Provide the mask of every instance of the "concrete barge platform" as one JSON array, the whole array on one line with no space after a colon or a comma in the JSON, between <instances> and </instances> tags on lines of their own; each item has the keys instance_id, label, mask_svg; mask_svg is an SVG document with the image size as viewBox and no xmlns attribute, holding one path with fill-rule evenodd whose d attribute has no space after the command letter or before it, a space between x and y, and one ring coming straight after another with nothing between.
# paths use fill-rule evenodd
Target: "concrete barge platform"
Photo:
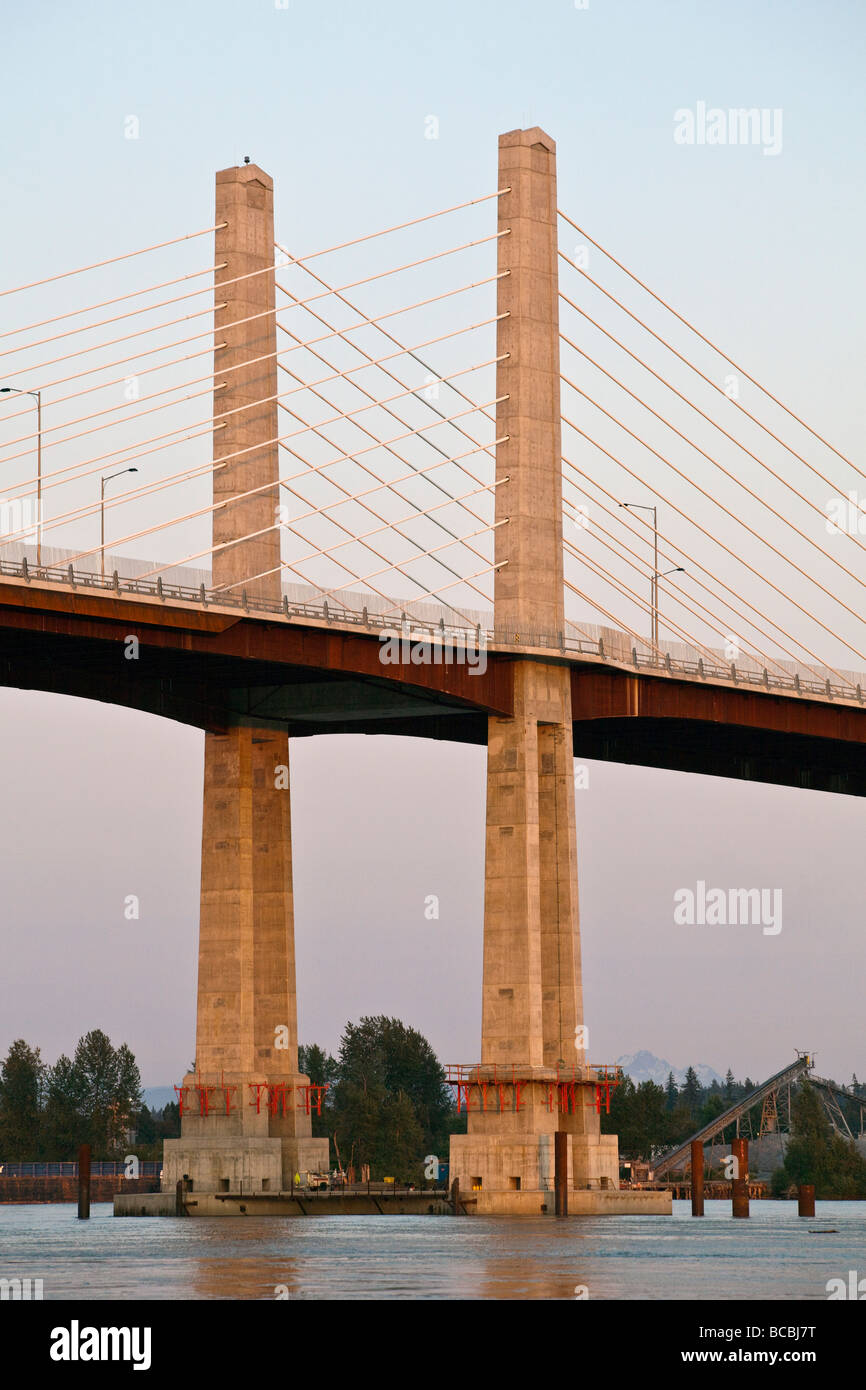
<instances>
[{"instance_id":1,"label":"concrete barge platform","mask_svg":"<svg viewBox=\"0 0 866 1390\"><path fill-rule=\"evenodd\" d=\"M175 1193L117 1194L114 1199L114 1215L125 1217L207 1217L250 1216L300 1217L344 1215L427 1215L554 1216L554 1192L542 1191L472 1193L459 1196L457 1211L450 1195L443 1192L323 1192L187 1193L180 1211ZM631 1215L671 1215L671 1192L659 1191L574 1190L568 1193L568 1216Z\"/></svg>"}]
</instances>

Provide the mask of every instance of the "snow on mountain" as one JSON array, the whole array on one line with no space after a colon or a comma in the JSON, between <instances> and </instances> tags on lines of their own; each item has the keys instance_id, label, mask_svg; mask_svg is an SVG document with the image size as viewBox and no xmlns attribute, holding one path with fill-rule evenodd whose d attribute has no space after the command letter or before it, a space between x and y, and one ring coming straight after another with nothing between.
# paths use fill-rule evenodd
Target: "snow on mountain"
<instances>
[{"instance_id":1,"label":"snow on mountain","mask_svg":"<svg viewBox=\"0 0 866 1390\"><path fill-rule=\"evenodd\" d=\"M680 1086L684 1082L687 1068L675 1066L667 1060L659 1058L647 1050L641 1050L631 1054L625 1054L617 1058L617 1062L636 1084L645 1081L651 1080L662 1086L666 1084L669 1073L673 1072L674 1078ZM707 1087L714 1081L724 1085L724 1080L709 1064L694 1064L695 1071L702 1086Z\"/></svg>"}]
</instances>

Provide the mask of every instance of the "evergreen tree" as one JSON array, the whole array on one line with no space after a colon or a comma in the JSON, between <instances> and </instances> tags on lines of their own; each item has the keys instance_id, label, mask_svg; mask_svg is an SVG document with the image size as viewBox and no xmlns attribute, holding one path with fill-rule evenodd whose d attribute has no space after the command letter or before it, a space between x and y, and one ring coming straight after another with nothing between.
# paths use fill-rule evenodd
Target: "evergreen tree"
<instances>
[{"instance_id":1,"label":"evergreen tree","mask_svg":"<svg viewBox=\"0 0 866 1390\"><path fill-rule=\"evenodd\" d=\"M119 1149L127 1146L127 1137L130 1132L137 1132L137 1120L143 1104L140 1072L130 1048L124 1043L115 1051L116 1075L114 1097L111 1105L112 1119L110 1138L111 1146Z\"/></svg>"},{"instance_id":2,"label":"evergreen tree","mask_svg":"<svg viewBox=\"0 0 866 1390\"><path fill-rule=\"evenodd\" d=\"M80 1144L90 1143L94 1159L119 1158L129 1151L129 1132L137 1131L143 1109L140 1074L133 1054L125 1043L115 1050L106 1034L94 1029L79 1040L73 1060L63 1054L48 1074L42 1123L42 1157L62 1161L77 1159Z\"/></svg>"},{"instance_id":3,"label":"evergreen tree","mask_svg":"<svg viewBox=\"0 0 866 1390\"><path fill-rule=\"evenodd\" d=\"M726 1108L734 1103L735 1079L730 1066L726 1072L723 1096L726 1103Z\"/></svg>"},{"instance_id":4,"label":"evergreen tree","mask_svg":"<svg viewBox=\"0 0 866 1390\"><path fill-rule=\"evenodd\" d=\"M709 1094L701 1109L699 1118L698 1127L701 1128L723 1113L727 1107L720 1091L716 1091Z\"/></svg>"},{"instance_id":5,"label":"evergreen tree","mask_svg":"<svg viewBox=\"0 0 866 1390\"><path fill-rule=\"evenodd\" d=\"M299 1046L298 1053L300 1073L308 1076L312 1085L329 1087L322 1099L321 1114L318 1106L312 1109L312 1137L329 1137L333 1130L332 1117L334 1098L334 1086L339 1074L339 1065L336 1059L316 1044L307 1046Z\"/></svg>"},{"instance_id":6,"label":"evergreen tree","mask_svg":"<svg viewBox=\"0 0 866 1390\"><path fill-rule=\"evenodd\" d=\"M38 1157L40 1137L42 1095L46 1070L38 1048L33 1049L21 1038L11 1044L7 1057L0 1065L0 1156L8 1161L21 1162L33 1161Z\"/></svg>"},{"instance_id":7,"label":"evergreen tree","mask_svg":"<svg viewBox=\"0 0 866 1390\"><path fill-rule=\"evenodd\" d=\"M337 1078L339 1069L336 1059L316 1044L306 1046L301 1045L298 1050L299 1068L301 1074L309 1076L311 1084L320 1086L333 1084Z\"/></svg>"},{"instance_id":8,"label":"evergreen tree","mask_svg":"<svg viewBox=\"0 0 866 1390\"><path fill-rule=\"evenodd\" d=\"M53 1160L68 1161L77 1159L79 1146L87 1139L86 1128L80 1109L80 1087L78 1075L72 1062L66 1055L61 1055L48 1073L43 1123L42 1158Z\"/></svg>"},{"instance_id":9,"label":"evergreen tree","mask_svg":"<svg viewBox=\"0 0 866 1390\"><path fill-rule=\"evenodd\" d=\"M374 1179L392 1175L399 1181L420 1181L423 1177L423 1158L428 1154L447 1154L450 1129L454 1114L451 1098L444 1081L444 1071L424 1037L395 1018L363 1017L358 1024L347 1023L340 1045L337 1080L329 1094L328 1129L344 1165L369 1163Z\"/></svg>"},{"instance_id":10,"label":"evergreen tree","mask_svg":"<svg viewBox=\"0 0 866 1390\"><path fill-rule=\"evenodd\" d=\"M610 1114L602 1110L601 1121L602 1132L618 1134L621 1158L650 1161L654 1155L672 1144L672 1117L667 1108L665 1088L650 1080L640 1083L636 1088L630 1076L625 1075L620 1085L611 1090Z\"/></svg>"},{"instance_id":11,"label":"evergreen tree","mask_svg":"<svg viewBox=\"0 0 866 1390\"><path fill-rule=\"evenodd\" d=\"M673 1112L676 1107L679 1097L679 1091L672 1071L669 1071L665 1089L666 1095L666 1107L668 1111Z\"/></svg>"},{"instance_id":12,"label":"evergreen tree","mask_svg":"<svg viewBox=\"0 0 866 1390\"><path fill-rule=\"evenodd\" d=\"M700 1106L702 1097L702 1090L695 1069L690 1065L687 1070L685 1078L680 1094L680 1098L683 1106L691 1117L696 1117Z\"/></svg>"},{"instance_id":13,"label":"evergreen tree","mask_svg":"<svg viewBox=\"0 0 866 1390\"><path fill-rule=\"evenodd\" d=\"M380 1016L362 1018L359 1024L347 1024L340 1046L339 1063L340 1083L353 1083L365 1089L379 1090L392 1095L402 1091L409 1097L422 1130L427 1152L438 1152L447 1142L447 1120L452 1110L452 1099L445 1082L445 1072L426 1039L419 1033L396 1019Z\"/></svg>"},{"instance_id":14,"label":"evergreen tree","mask_svg":"<svg viewBox=\"0 0 866 1390\"><path fill-rule=\"evenodd\" d=\"M804 1080L792 1102L793 1135L786 1150L783 1171L788 1182L797 1185L808 1183L814 1184L817 1197L822 1199L866 1197L866 1161L859 1153L854 1143L834 1133L815 1087Z\"/></svg>"},{"instance_id":15,"label":"evergreen tree","mask_svg":"<svg viewBox=\"0 0 866 1390\"><path fill-rule=\"evenodd\" d=\"M78 1041L73 1063L78 1084L80 1112L83 1120L87 1140L91 1145L94 1159L113 1156L117 1143L118 1122L115 1109L119 1087L119 1063L117 1054L106 1034L98 1029L89 1032Z\"/></svg>"}]
</instances>

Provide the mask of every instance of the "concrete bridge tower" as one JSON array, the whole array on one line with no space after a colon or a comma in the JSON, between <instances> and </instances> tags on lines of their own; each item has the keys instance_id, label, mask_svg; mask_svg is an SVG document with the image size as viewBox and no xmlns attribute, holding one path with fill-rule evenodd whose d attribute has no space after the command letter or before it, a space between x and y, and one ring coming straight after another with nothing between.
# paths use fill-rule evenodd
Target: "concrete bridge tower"
<instances>
[{"instance_id":1,"label":"concrete bridge tower","mask_svg":"<svg viewBox=\"0 0 866 1390\"><path fill-rule=\"evenodd\" d=\"M571 701L568 665L522 659L514 661L514 717L489 719L488 752L481 1065L478 1085L465 1092L470 1107L467 1135L451 1137L451 1174L479 1211L539 1211L540 1204L553 1203L555 1134L566 1133L570 1189L618 1187L618 1146L615 1136L601 1136L594 1075L585 1067L578 910ZM497 369L497 438L508 437L497 449L497 476L509 479L496 489L496 521L509 520L495 532L497 565L494 597L496 638L533 646L558 647L564 623L555 142L535 127L502 135L499 142L499 201L499 272L508 272L499 283L497 356L508 353ZM580 1083L562 1091L558 1077L572 1078L577 1067Z\"/></svg>"},{"instance_id":2,"label":"concrete bridge tower","mask_svg":"<svg viewBox=\"0 0 866 1390\"><path fill-rule=\"evenodd\" d=\"M618 1187L617 1140L600 1134L594 1075L585 1067L580 969L570 679L568 665L522 658L513 661L514 715L489 720L481 1066L466 1134L451 1140L452 1175L483 1211L537 1211L553 1199L555 1149L565 1156L571 1191ZM185 1177L201 1192L287 1190L295 1173L327 1167L328 1141L312 1138L308 1080L298 1070L287 735L248 722L206 737L196 1061L185 1081L181 1139L165 1143L164 1188ZM501 136L499 220L499 283L498 372L498 449L496 504L496 562L495 623L498 637L526 646L557 647L564 628L555 145L543 131L534 129ZM281 594L272 180L254 164L219 172L216 185L216 262L213 586L277 601Z\"/></svg>"},{"instance_id":3,"label":"concrete bridge tower","mask_svg":"<svg viewBox=\"0 0 866 1390\"><path fill-rule=\"evenodd\" d=\"M328 1141L311 1137L308 1078L298 1073L288 734L241 723L222 734L206 733L195 1071L185 1076L181 1140L165 1141L163 1189L173 1190L178 1179L189 1177L194 1190L289 1191L296 1171L328 1169ZM279 601L281 595L276 344L272 179L252 163L216 174L216 257L214 384L214 504L224 504L213 513L213 586Z\"/></svg>"}]
</instances>

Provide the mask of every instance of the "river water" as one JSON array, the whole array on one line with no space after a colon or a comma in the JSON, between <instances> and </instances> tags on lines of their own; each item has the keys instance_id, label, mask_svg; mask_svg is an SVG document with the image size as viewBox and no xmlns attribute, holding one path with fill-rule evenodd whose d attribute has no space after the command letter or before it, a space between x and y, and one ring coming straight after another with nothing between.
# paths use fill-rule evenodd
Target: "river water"
<instances>
[{"instance_id":1,"label":"river water","mask_svg":"<svg viewBox=\"0 0 866 1390\"><path fill-rule=\"evenodd\" d=\"M729 1202L708 1201L704 1219L693 1219L687 1202L675 1202L672 1217L501 1218L429 1216L329 1216L308 1218L114 1219L110 1204L95 1204L89 1222L78 1222L75 1205L0 1206L0 1278L42 1278L44 1299L461 1299L534 1299L675 1300L679 1299L826 1300L828 1279L866 1278L866 1202L819 1203L816 1218L799 1219L795 1202L753 1202L749 1221L731 1219Z\"/></svg>"}]
</instances>

